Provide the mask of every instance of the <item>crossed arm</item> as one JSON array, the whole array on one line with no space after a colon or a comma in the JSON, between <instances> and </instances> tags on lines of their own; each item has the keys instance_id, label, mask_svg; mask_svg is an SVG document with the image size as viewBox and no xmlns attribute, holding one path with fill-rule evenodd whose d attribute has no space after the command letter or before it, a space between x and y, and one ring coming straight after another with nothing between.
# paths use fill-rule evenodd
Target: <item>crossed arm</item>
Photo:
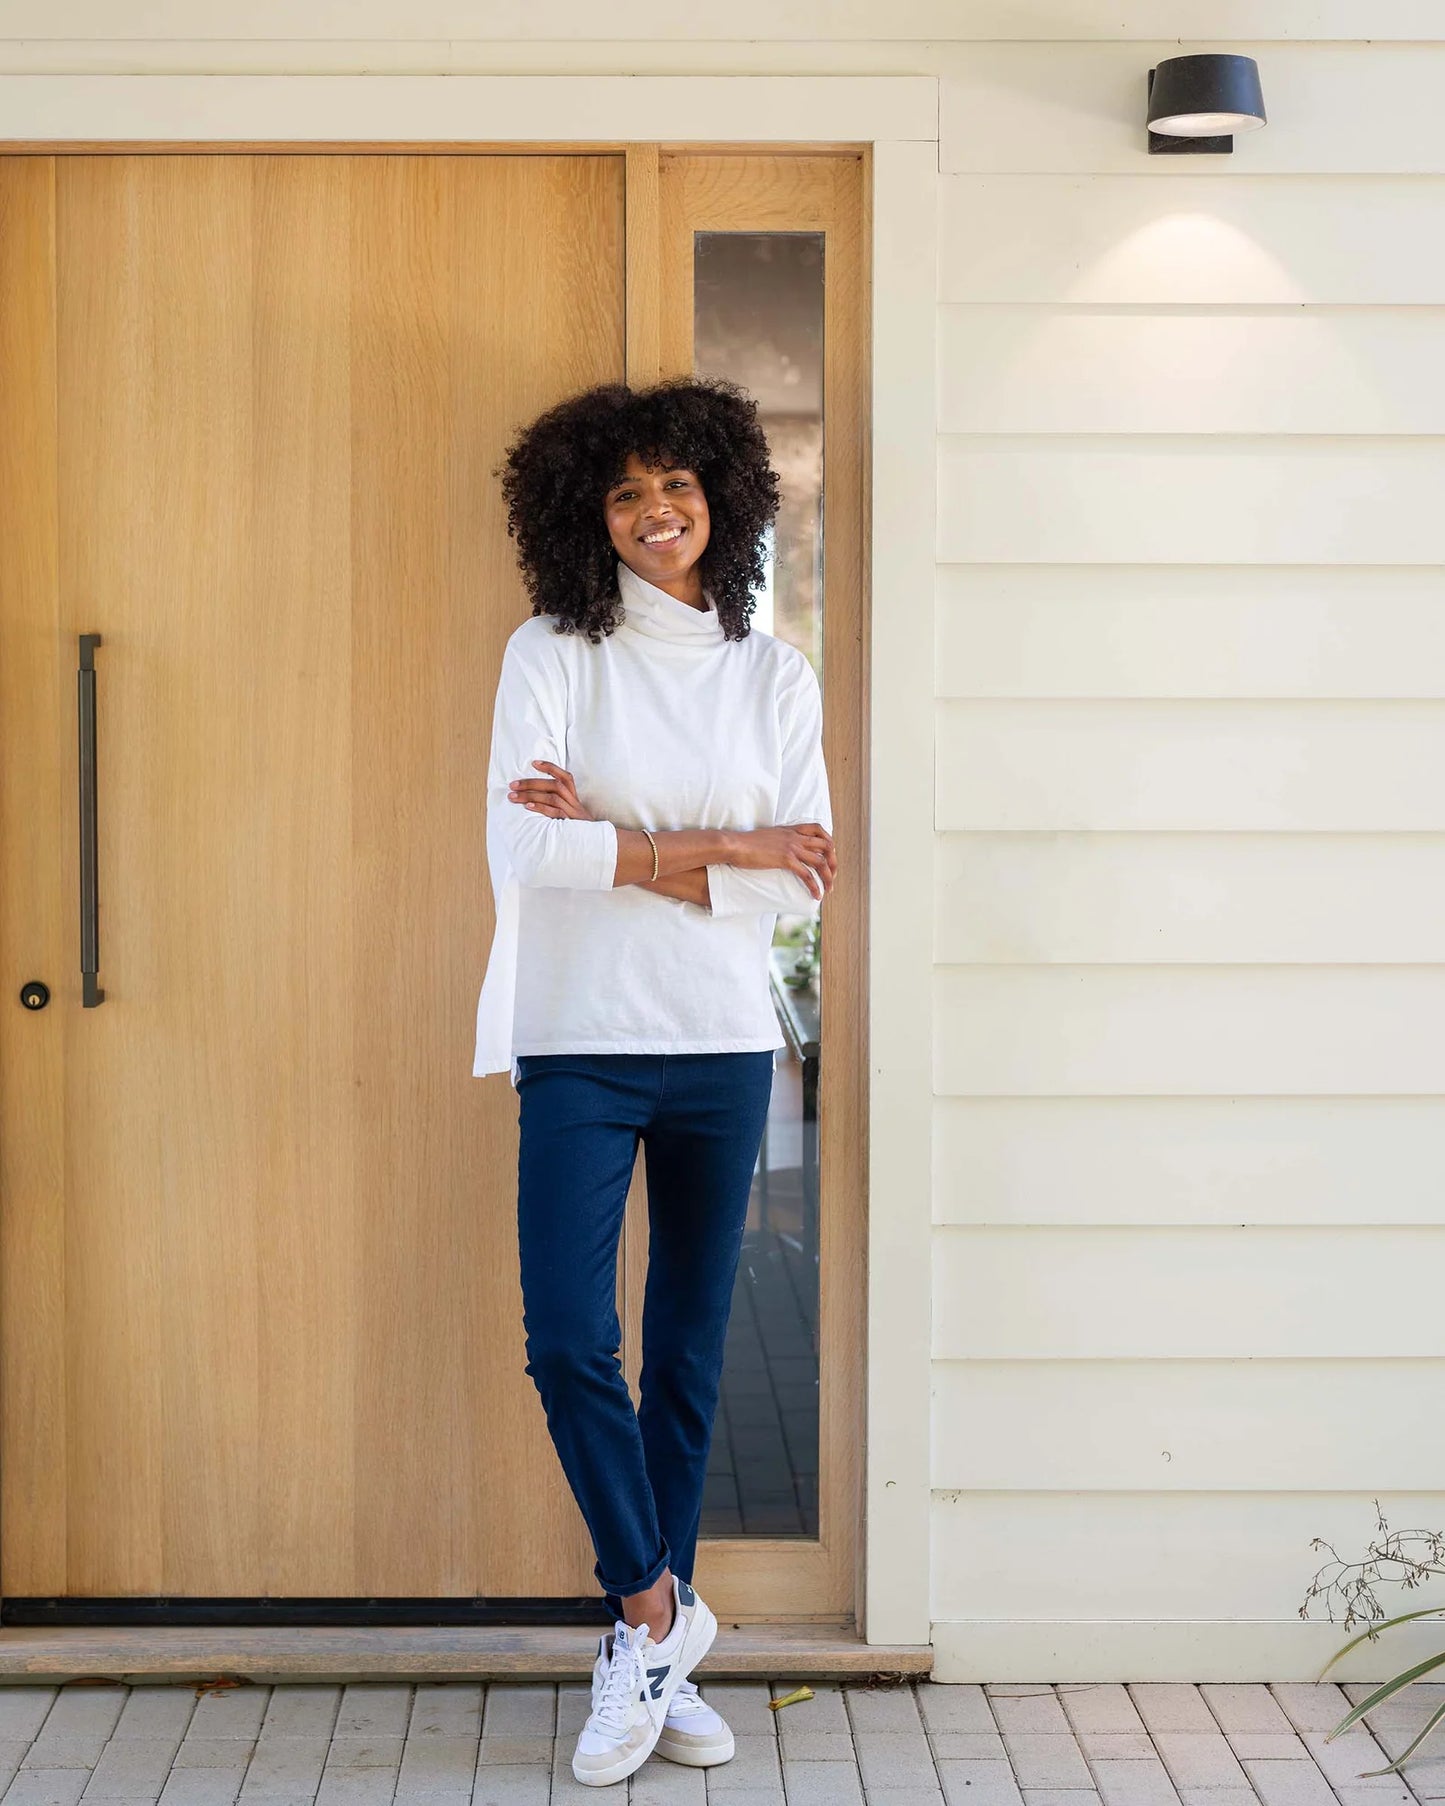
<instances>
[{"instance_id":1,"label":"crossed arm","mask_svg":"<svg viewBox=\"0 0 1445 1806\"><path fill-rule=\"evenodd\" d=\"M703 829L653 830L652 841L656 842L658 878L652 879L653 846L643 831L616 827L617 851L613 886L634 885L711 909L709 867L727 864L750 870L789 872L807 887L810 901L820 901L832 886L836 873L836 856L831 834L818 821L749 830ZM552 761L537 759L531 763L546 776L510 780L508 802L550 819L595 820L577 796L573 775Z\"/></svg>"},{"instance_id":2,"label":"crossed arm","mask_svg":"<svg viewBox=\"0 0 1445 1806\"><path fill-rule=\"evenodd\" d=\"M828 790L821 749L821 698L815 673L800 656L790 668L780 699L783 733L777 813L783 824L752 829L653 830L659 875L653 880L653 850L646 833L593 817L577 795L574 779L563 765L567 698L560 671L551 660L521 650L515 637L506 650L494 713L488 776L488 854L493 863L504 854L522 885L606 889L632 884L709 909L713 915L748 913L813 914L837 874Z\"/></svg>"},{"instance_id":3,"label":"crossed arm","mask_svg":"<svg viewBox=\"0 0 1445 1806\"><path fill-rule=\"evenodd\" d=\"M667 875L660 873L657 880L645 879L638 881L640 887L711 910L711 899L706 865Z\"/></svg>"}]
</instances>

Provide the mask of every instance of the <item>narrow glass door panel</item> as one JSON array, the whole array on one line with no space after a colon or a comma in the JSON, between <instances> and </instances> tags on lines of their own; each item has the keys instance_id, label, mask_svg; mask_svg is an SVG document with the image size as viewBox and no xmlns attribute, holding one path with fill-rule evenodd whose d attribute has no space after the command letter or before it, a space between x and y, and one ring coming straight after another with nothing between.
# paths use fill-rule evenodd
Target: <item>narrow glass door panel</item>
<instances>
[{"instance_id":1,"label":"narrow glass door panel","mask_svg":"<svg viewBox=\"0 0 1445 1806\"><path fill-rule=\"evenodd\" d=\"M865 1403L868 1054L866 572L868 457L867 151L860 146L800 152L675 151L629 146L629 382L680 374L727 376L754 396L782 484L782 507L752 617L754 631L773 633L809 657L825 696L823 735L840 866L822 913L830 954L824 965L795 922L777 922L770 958L780 1032L771 1118L752 1187L697 1551L700 1588L730 1622L858 1623ZM625 1254L625 1371L636 1386L647 1248L646 1211L629 1206Z\"/></svg>"},{"instance_id":2,"label":"narrow glass door panel","mask_svg":"<svg viewBox=\"0 0 1445 1806\"><path fill-rule=\"evenodd\" d=\"M817 1112L820 1017L816 920L779 916L772 947L774 1005L788 1045L777 1057L771 1109L754 1182L736 1286L701 1524L705 1536L814 1536L818 1535L819 1259ZM797 647L823 676L824 233L805 231L696 231L693 237L694 367L697 374L728 377L753 394L781 482L781 504L751 624Z\"/></svg>"}]
</instances>

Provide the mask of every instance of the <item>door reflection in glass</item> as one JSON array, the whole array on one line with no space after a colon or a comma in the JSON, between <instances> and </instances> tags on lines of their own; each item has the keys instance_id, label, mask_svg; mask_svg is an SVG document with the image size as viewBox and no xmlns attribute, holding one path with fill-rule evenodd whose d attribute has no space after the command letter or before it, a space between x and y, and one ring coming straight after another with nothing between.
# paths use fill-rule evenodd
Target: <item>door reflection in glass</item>
<instances>
[{"instance_id":1,"label":"door reflection in glass","mask_svg":"<svg viewBox=\"0 0 1445 1806\"><path fill-rule=\"evenodd\" d=\"M818 1536L819 1240L817 1133L820 944L816 922L779 916L771 950L774 1005L787 1046L776 1055L772 1106L754 1180L734 1298L700 1529L706 1536ZM696 232L694 239L694 372L733 379L753 394L781 483L781 504L751 624L801 649L822 681L823 590L822 586L824 235L806 232Z\"/></svg>"}]
</instances>

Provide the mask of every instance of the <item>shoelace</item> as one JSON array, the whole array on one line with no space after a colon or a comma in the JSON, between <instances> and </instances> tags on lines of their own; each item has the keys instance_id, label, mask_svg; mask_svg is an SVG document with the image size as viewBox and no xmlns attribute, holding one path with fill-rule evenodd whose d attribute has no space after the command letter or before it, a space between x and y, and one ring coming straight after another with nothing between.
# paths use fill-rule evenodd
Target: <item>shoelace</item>
<instances>
[{"instance_id":1,"label":"shoelace","mask_svg":"<svg viewBox=\"0 0 1445 1806\"><path fill-rule=\"evenodd\" d=\"M696 1710L704 1705L696 1684L689 1679L685 1678L679 1682L671 1703L668 1716L682 1716Z\"/></svg>"},{"instance_id":2,"label":"shoelace","mask_svg":"<svg viewBox=\"0 0 1445 1806\"><path fill-rule=\"evenodd\" d=\"M640 1649L636 1646L624 1645L614 1638L610 1661L604 1673L598 1702L593 1715L599 1726L616 1735L624 1735L629 1726L632 1704L645 1681L642 1666Z\"/></svg>"}]
</instances>

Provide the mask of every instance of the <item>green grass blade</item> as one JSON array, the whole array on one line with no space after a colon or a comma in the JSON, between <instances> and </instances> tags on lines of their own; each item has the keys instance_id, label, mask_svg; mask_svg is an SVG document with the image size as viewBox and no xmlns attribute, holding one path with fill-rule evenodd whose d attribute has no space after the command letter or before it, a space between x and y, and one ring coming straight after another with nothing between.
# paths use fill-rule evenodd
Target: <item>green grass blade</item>
<instances>
[{"instance_id":1,"label":"green grass blade","mask_svg":"<svg viewBox=\"0 0 1445 1806\"><path fill-rule=\"evenodd\" d=\"M1379 1631L1416 1619L1437 1614L1445 1610L1445 1606L1423 1608L1389 1619L1379 1621L1346 1643L1328 1661L1316 1679L1320 1681L1331 1666L1359 1644L1377 1635Z\"/></svg>"},{"instance_id":2,"label":"green grass blade","mask_svg":"<svg viewBox=\"0 0 1445 1806\"><path fill-rule=\"evenodd\" d=\"M1376 1705L1381 1703L1425 1674L1445 1665L1445 1651L1419 1663L1388 1680L1356 1705L1325 1737L1326 1743L1347 1729Z\"/></svg>"},{"instance_id":3,"label":"green grass blade","mask_svg":"<svg viewBox=\"0 0 1445 1806\"><path fill-rule=\"evenodd\" d=\"M1416 1748L1428 1735L1438 1722L1445 1717L1445 1702L1443 1700L1427 1720L1425 1726L1404 1750L1384 1769L1373 1771L1362 1771L1362 1775L1371 1777L1396 1772Z\"/></svg>"}]
</instances>

